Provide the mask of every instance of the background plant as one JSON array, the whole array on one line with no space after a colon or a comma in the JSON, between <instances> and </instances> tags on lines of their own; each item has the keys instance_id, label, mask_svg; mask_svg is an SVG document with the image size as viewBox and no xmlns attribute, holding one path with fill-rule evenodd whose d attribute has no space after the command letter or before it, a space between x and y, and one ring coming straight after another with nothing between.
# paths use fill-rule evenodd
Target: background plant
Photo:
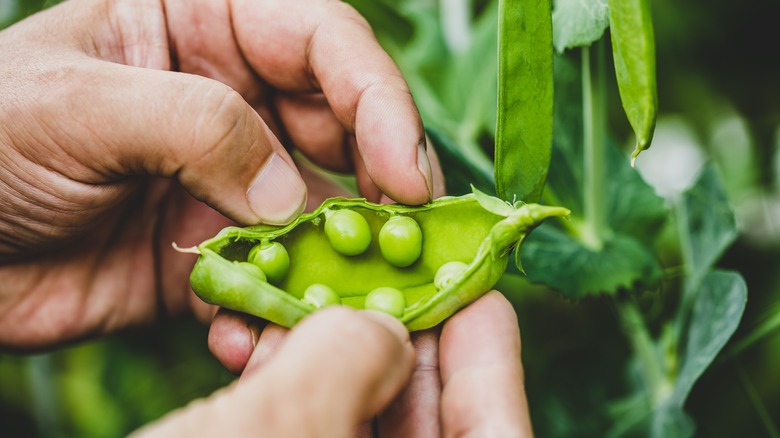
<instances>
[{"instance_id":1,"label":"background plant","mask_svg":"<svg viewBox=\"0 0 780 438\"><path fill-rule=\"evenodd\" d=\"M531 235L520 256L528 278L511 269L499 287L512 300L520 316L529 400L538 436L736 436L779 436L773 413L780 412L780 340L776 265L780 260L779 206L775 152L780 103L776 60L761 51L759 42L777 40L771 30L780 5L752 0L738 4L721 0L678 2L655 0L652 5L658 91L658 116L651 148L638 157L634 171L628 161L642 130L627 116L620 98L611 47L610 6L606 1L554 1L551 5L551 84L554 98L549 169L544 190L536 192L544 203L566 206L573 211L572 220L562 226L543 225ZM206 329L191 321L174 321L163 326L163 336L132 332L35 357L0 356L0 418L10 435L118 436L231 380L205 349ZM499 4L490 0L377 0L351 3L367 17L381 41L404 72L444 164L450 194L468 193L470 182L487 193L495 190L497 178L516 175L505 169L496 179L493 164L515 166L519 157L495 157L499 102L498 62ZM0 27L48 5L39 1L0 2ZM520 95L534 89L522 80L502 87ZM521 38L507 21L510 40ZM502 138L511 148L516 135ZM502 188L521 184L508 178ZM539 147L538 138L527 147Z\"/></svg>"}]
</instances>

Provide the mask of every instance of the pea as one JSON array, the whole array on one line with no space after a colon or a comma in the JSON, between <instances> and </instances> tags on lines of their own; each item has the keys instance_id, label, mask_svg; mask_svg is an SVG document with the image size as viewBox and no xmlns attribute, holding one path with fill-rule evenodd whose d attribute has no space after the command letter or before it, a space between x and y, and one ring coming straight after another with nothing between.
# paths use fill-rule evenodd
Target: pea
<instances>
[{"instance_id":1,"label":"pea","mask_svg":"<svg viewBox=\"0 0 780 438\"><path fill-rule=\"evenodd\" d=\"M366 251L370 244L372 238L370 228L365 218L360 214L355 211L347 209L340 209L326 214L326 220L324 230L328 240L335 251L346 256L355 256L361 254Z\"/></svg>"},{"instance_id":2,"label":"pea","mask_svg":"<svg viewBox=\"0 0 780 438\"><path fill-rule=\"evenodd\" d=\"M328 306L341 304L341 299L337 292L328 286L327 285L315 283L309 286L304 292L303 301L316 307L316 308L320 308Z\"/></svg>"},{"instance_id":3,"label":"pea","mask_svg":"<svg viewBox=\"0 0 780 438\"><path fill-rule=\"evenodd\" d=\"M271 284L279 284L288 272L290 264L290 260L288 252L282 244L278 242L263 242L253 247L250 251L248 257L248 261L262 269Z\"/></svg>"},{"instance_id":4,"label":"pea","mask_svg":"<svg viewBox=\"0 0 780 438\"><path fill-rule=\"evenodd\" d=\"M434 285L437 290L445 289L452 281L468 269L468 264L458 261L452 261L442 265L437 271L434 277Z\"/></svg>"},{"instance_id":5,"label":"pea","mask_svg":"<svg viewBox=\"0 0 780 438\"><path fill-rule=\"evenodd\" d=\"M400 319L404 313L406 305L406 299L404 293L397 289L390 287L380 287L373 290L366 295L364 307L370 310L375 310L383 312Z\"/></svg>"},{"instance_id":6,"label":"pea","mask_svg":"<svg viewBox=\"0 0 780 438\"><path fill-rule=\"evenodd\" d=\"M249 274L261 279L263 281L267 281L267 277L261 268L254 264L247 262L233 262L237 265L245 272L249 273Z\"/></svg>"},{"instance_id":7,"label":"pea","mask_svg":"<svg viewBox=\"0 0 780 438\"><path fill-rule=\"evenodd\" d=\"M384 224L379 233L378 239L380 250L383 256L388 262L397 267L407 267L417 261L420 256L422 248L422 232L417 222L412 217L396 215L392 217Z\"/></svg>"}]
</instances>

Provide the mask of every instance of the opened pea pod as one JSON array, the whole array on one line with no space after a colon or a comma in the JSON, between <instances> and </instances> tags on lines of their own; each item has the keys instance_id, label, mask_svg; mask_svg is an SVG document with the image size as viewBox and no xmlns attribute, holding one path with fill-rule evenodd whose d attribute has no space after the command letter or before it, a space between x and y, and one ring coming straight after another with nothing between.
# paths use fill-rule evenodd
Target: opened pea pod
<instances>
[{"instance_id":1,"label":"opened pea pod","mask_svg":"<svg viewBox=\"0 0 780 438\"><path fill-rule=\"evenodd\" d=\"M290 328L307 315L322 307L337 304L383 311L397 317L412 331L433 327L492 288L505 271L509 254L535 226L548 217L569 215L568 209L534 204L511 205L475 190L474 194L457 197L444 197L421 206L385 205L370 203L363 199L333 198L325 201L313 212L301 215L286 226L257 225L243 228L230 226L191 250L200 255L190 276L192 288L201 299L209 303L257 316Z\"/></svg>"}]
</instances>

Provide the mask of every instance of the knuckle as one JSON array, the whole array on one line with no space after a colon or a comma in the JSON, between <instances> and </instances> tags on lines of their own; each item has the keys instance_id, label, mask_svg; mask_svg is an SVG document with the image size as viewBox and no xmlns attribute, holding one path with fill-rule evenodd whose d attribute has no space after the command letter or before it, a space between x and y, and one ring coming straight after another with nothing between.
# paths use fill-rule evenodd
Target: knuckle
<instances>
[{"instance_id":1,"label":"knuckle","mask_svg":"<svg viewBox=\"0 0 780 438\"><path fill-rule=\"evenodd\" d=\"M197 113L193 142L195 147L199 149L202 156L226 145L240 147L240 143L235 141L250 125L248 105L240 94L228 86L217 83L209 83L193 89L194 96ZM205 86L206 90L200 90Z\"/></svg>"}]
</instances>

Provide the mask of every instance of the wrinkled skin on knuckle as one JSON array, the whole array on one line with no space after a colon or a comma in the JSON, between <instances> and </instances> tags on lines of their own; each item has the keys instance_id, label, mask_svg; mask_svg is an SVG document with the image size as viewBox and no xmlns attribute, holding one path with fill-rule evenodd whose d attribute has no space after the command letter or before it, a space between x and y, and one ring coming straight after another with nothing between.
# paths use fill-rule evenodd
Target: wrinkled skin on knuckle
<instances>
[{"instance_id":1,"label":"wrinkled skin on knuckle","mask_svg":"<svg viewBox=\"0 0 780 438\"><path fill-rule=\"evenodd\" d=\"M205 80L199 80L192 91L188 95L187 100L184 104L196 111L196 123L193 134L192 143L199 151L197 156L203 156L225 145L231 144L241 132L242 129L247 129L250 125L247 119L247 104L241 95L229 87L213 81Z\"/></svg>"},{"instance_id":2,"label":"wrinkled skin on knuckle","mask_svg":"<svg viewBox=\"0 0 780 438\"><path fill-rule=\"evenodd\" d=\"M195 126L186 127L179 132L192 132L186 141L190 144L189 152L178 157L178 162L172 163L174 172L180 172L180 178L185 185L191 187L195 196L199 197L203 195L199 190L205 190L202 179L207 176L211 181L223 186L239 185L247 188L255 170L261 167L267 156L257 149L262 146L266 133L259 132L259 121L249 119L256 115L239 93L224 85L208 80L199 80L181 104L182 111L196 111L195 117L185 119L194 121ZM233 171L224 171L231 166Z\"/></svg>"}]
</instances>

